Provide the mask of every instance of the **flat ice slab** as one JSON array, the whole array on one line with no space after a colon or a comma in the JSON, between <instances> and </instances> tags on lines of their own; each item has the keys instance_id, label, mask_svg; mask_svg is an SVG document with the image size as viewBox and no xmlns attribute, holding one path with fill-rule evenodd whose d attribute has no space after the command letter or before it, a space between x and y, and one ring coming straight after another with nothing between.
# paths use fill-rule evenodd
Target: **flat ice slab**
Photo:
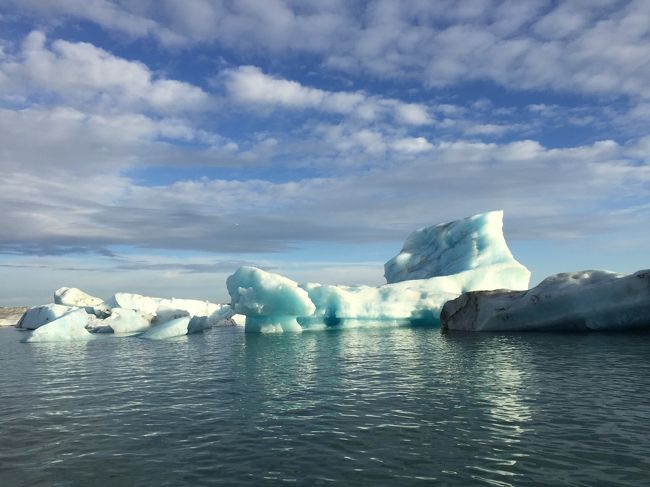
<instances>
[{"instance_id":1,"label":"flat ice slab","mask_svg":"<svg viewBox=\"0 0 650 487\"><path fill-rule=\"evenodd\" d=\"M588 271L557 274L546 279L537 286L527 291L510 291L504 290L469 292L445 304L441 316L443 330L490 331L564 331L587 330L621 330L639 328L650 328L650 270L643 270L627 276L605 271Z\"/></svg>"}]
</instances>

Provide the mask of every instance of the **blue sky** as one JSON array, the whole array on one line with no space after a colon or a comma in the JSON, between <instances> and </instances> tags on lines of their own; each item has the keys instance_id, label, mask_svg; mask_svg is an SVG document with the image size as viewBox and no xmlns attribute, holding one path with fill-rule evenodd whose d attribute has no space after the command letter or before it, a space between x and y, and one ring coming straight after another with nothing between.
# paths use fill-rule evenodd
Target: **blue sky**
<instances>
[{"instance_id":1,"label":"blue sky","mask_svg":"<svg viewBox=\"0 0 650 487\"><path fill-rule=\"evenodd\" d=\"M398 252L406 235L416 228L494 209L505 209L505 234L516 257L533 271L533 282L555 272L600 268L626 272L649 267L650 175L650 1L432 1L146 0L0 0L0 276L0 305L45 303L58 286L76 286L101 297L119 291L226 301L225 278L244 262L274 270L300 281L381 284L384 262Z\"/></svg>"}]
</instances>

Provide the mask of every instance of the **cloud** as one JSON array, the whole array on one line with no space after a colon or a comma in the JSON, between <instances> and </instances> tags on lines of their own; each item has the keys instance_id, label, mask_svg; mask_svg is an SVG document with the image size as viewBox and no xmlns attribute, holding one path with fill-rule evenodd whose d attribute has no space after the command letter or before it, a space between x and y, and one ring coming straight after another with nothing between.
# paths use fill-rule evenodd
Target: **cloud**
<instances>
[{"instance_id":1,"label":"cloud","mask_svg":"<svg viewBox=\"0 0 650 487\"><path fill-rule=\"evenodd\" d=\"M431 87L446 87L463 81L486 80L518 90L551 90L598 95L621 95L648 99L650 95L647 79L650 75L650 68L645 61L649 48L650 7L645 0L553 2L549 0L518 2L511 0L488 0L480 2L425 2L414 0L398 5L386 0L369 1L361 5L350 2L297 2L293 0L268 0L262 10L254 1L231 2L196 0L191 2L169 1L163 3L62 0L47 2L27 0L11 2L13 9L43 18L89 20L109 30L125 33L133 38L156 38L164 45L176 47L196 43L212 43L237 51L246 57L259 52L276 56L312 56L325 67L386 79L411 78Z\"/></svg>"},{"instance_id":2,"label":"cloud","mask_svg":"<svg viewBox=\"0 0 650 487\"><path fill-rule=\"evenodd\" d=\"M108 174L109 176L134 167L181 164L191 155L194 165L232 165L237 158L237 149L231 146L232 142L216 134L196 128L184 120L173 118L152 118L142 114L132 113L99 114L87 113L74 108L62 106L46 107L35 106L17 110L0 107L0 168L6 173L28 170L36 173L55 170L64 173L70 172L86 175ZM191 143L191 147L182 147L186 143Z\"/></svg>"},{"instance_id":3,"label":"cloud","mask_svg":"<svg viewBox=\"0 0 650 487\"><path fill-rule=\"evenodd\" d=\"M138 108L166 114L190 111L203 110L210 105L210 96L199 87L185 82L155 77L148 67L140 62L123 59L91 44L83 42L74 43L58 39L48 47L44 33L35 30L26 37L19 52L11 58L6 56L0 63L0 85L6 94L18 94L29 97L37 93L41 98L47 94L57 96L61 101L78 106L95 106L133 110Z\"/></svg>"},{"instance_id":4,"label":"cloud","mask_svg":"<svg viewBox=\"0 0 650 487\"><path fill-rule=\"evenodd\" d=\"M352 115L371 121L383 116L390 115L397 122L408 125L424 125L432 123L426 107L422 104L406 103L398 100L368 95L362 92L337 92L308 87L294 81L271 76L262 72L260 68L253 66L241 66L234 69L227 70L222 74L226 90L231 97L240 102L256 106L303 110L308 109L345 115Z\"/></svg>"},{"instance_id":5,"label":"cloud","mask_svg":"<svg viewBox=\"0 0 650 487\"><path fill-rule=\"evenodd\" d=\"M425 138L421 137L411 137L395 140L392 144L392 148L398 152L413 153L419 153L429 151L433 149L433 145L426 140Z\"/></svg>"},{"instance_id":6,"label":"cloud","mask_svg":"<svg viewBox=\"0 0 650 487\"><path fill-rule=\"evenodd\" d=\"M42 175L14 173L0 181L0 224L4 230L0 243L7 248L28 242L37 246L85 247L101 250L115 245L235 253L284 251L306 242L375 242L399 240L412 228L496 208L505 208L516 236L558 235L558 228L572 229L570 235L612 231L627 222L609 216L604 204L621 210L649 197L650 173L646 140L623 145L608 141L564 149L549 149L532 140L502 144L459 141L434 145L417 139L401 141L405 149L427 156L392 160L392 164L343 177L311 178L283 183L256 180L242 181L209 180L183 181L151 187L140 186L127 178L113 176L79 177L71 173Z\"/></svg>"}]
</instances>

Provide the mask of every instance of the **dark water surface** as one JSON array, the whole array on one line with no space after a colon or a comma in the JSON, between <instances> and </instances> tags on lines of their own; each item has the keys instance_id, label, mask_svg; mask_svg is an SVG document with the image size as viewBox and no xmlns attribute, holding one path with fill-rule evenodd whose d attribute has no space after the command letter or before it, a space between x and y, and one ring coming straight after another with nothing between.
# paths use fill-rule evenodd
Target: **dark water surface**
<instances>
[{"instance_id":1,"label":"dark water surface","mask_svg":"<svg viewBox=\"0 0 650 487\"><path fill-rule=\"evenodd\" d=\"M96 486L271 485L284 482L311 485L616 485L648 485L650 481L650 334L501 334L441 335L438 329L380 329L325 331L273 336L245 335L240 329L224 328L178 339L151 343L137 338L101 339L86 343L18 344L22 334L15 329L0 329L0 486Z\"/></svg>"}]
</instances>

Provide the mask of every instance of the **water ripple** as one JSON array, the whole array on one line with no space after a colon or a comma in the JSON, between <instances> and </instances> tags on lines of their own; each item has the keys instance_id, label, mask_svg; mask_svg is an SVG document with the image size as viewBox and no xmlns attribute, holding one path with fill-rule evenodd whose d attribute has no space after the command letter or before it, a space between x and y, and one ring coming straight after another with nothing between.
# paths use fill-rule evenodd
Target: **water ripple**
<instances>
[{"instance_id":1,"label":"water ripple","mask_svg":"<svg viewBox=\"0 0 650 487\"><path fill-rule=\"evenodd\" d=\"M274 337L246 335L235 329L220 329L170 342L146 342L130 338L66 344L16 344L20 334L14 330L0 330L0 352L4 370L0 378L0 478L3 486L257 485L287 483L310 485L425 485L643 485L650 476L650 335L559 335L525 334L442 336L434 329L406 329L348 330Z\"/></svg>"}]
</instances>

